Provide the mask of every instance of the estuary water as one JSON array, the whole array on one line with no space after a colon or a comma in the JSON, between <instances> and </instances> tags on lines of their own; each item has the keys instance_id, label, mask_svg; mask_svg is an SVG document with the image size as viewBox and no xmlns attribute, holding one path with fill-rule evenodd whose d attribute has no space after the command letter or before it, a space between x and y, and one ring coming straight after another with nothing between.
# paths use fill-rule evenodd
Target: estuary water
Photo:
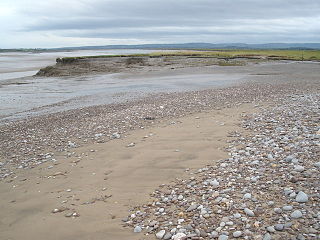
<instances>
[{"instance_id":1,"label":"estuary water","mask_svg":"<svg viewBox=\"0 0 320 240\"><path fill-rule=\"evenodd\" d=\"M154 52L154 50L100 50L98 51L47 52L45 53L0 53L0 121L11 120L42 114L50 113L83 107L104 104L127 101L141 97L150 94L161 92L172 92L196 90L204 89L210 87L219 87L228 86L238 82L247 74L237 73L230 73L220 72L213 69L206 71L190 69L185 69L166 72L155 72L148 74L107 74L91 75L71 77L32 77L41 67L55 64L56 57L77 56L104 55L144 53Z\"/></svg>"}]
</instances>

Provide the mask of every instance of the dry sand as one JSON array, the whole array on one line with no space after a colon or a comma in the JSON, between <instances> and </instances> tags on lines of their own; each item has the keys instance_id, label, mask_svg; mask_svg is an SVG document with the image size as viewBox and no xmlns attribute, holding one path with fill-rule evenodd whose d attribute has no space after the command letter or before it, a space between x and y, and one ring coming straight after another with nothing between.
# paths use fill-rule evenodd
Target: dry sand
<instances>
[{"instance_id":1,"label":"dry sand","mask_svg":"<svg viewBox=\"0 0 320 240\"><path fill-rule=\"evenodd\" d=\"M226 157L224 149L230 131L239 130L238 123L240 116L243 112L249 113L255 110L249 103L238 107L212 111L176 119L174 123L165 121L147 129L135 130L125 138L99 144L94 144L75 149L74 154L70 157L56 156L56 162L51 169L51 163L43 164L36 168L28 170L20 170L16 179L0 182L1 202L1 216L0 231L1 239L88 239L145 239L145 235L133 233L132 229L122 227L121 220L127 216L130 208L148 201L150 193L159 185L183 176L186 168L196 169ZM71 209L54 215L50 211L63 206ZM78 213L81 217L64 217L69 211ZM132 142L136 143L134 147L126 147ZM101 199L94 202L95 197ZM52 176L61 173L65 175Z\"/></svg>"}]
</instances>

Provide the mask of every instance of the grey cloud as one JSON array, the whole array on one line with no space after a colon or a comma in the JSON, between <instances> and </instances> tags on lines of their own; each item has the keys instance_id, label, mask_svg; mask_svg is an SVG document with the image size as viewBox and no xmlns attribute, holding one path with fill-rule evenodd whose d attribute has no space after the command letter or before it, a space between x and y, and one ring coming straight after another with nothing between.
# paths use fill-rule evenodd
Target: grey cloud
<instances>
[{"instance_id":1,"label":"grey cloud","mask_svg":"<svg viewBox=\"0 0 320 240\"><path fill-rule=\"evenodd\" d=\"M60 36L90 38L126 38L149 39L166 38L179 39L187 37L191 40L197 39L199 35L209 37L233 36L235 40L253 36L260 41L269 39L279 41L286 38L291 39L295 36L297 40L309 41L310 39L319 40L320 30L320 0L314 0L208 0L102 0L69 0L68 6L56 6L60 10L50 9L43 9L53 7L56 0L52 0L53 4L49 1L40 6L34 5L21 11L25 15L32 15L33 23L23 27L20 31L33 32L52 32Z\"/></svg>"},{"instance_id":2,"label":"grey cloud","mask_svg":"<svg viewBox=\"0 0 320 240\"><path fill-rule=\"evenodd\" d=\"M227 20L231 20L235 21L243 19L285 19L289 17L305 17L320 16L320 0L314 0L303 1L299 0L269 0L267 1L247 0L178 0L174 1L170 0L138 0L126 1L122 0L104 1L101 0L97 1L82 1L81 9L77 8L73 9L65 8L65 15L59 7L59 13L55 13L52 9L42 9L38 12L33 12L35 18L40 18L35 23L27 28L29 30L41 30L78 29L82 29L86 27L102 27L106 28L119 27L144 26L182 26L189 25L193 26L208 25ZM55 14L64 15L63 19L55 17Z\"/></svg>"},{"instance_id":3,"label":"grey cloud","mask_svg":"<svg viewBox=\"0 0 320 240\"><path fill-rule=\"evenodd\" d=\"M144 0L128 1L120 0L108 2L102 1L97 1L95 10L99 9L97 14L113 14L114 17L121 15L129 16L136 15L151 17L173 18L180 17L203 18L208 19L212 18L216 19L221 18L280 18L290 16L302 16L319 15L320 3L318 0L310 0L306 1L298 0L247 0L175 0L177 1L169 0Z\"/></svg>"},{"instance_id":4,"label":"grey cloud","mask_svg":"<svg viewBox=\"0 0 320 240\"><path fill-rule=\"evenodd\" d=\"M113 31L106 32L100 31L68 31L61 33L62 36L69 37L96 38L126 38L147 39L149 40L161 38L165 38L169 39L172 38L183 37L191 40L194 39L198 39L199 42L203 36L207 37L209 39L214 39L215 36L222 37L232 37L233 40L241 36L243 37L245 36L249 39L254 37L257 38L266 38L270 36L270 41L276 36L285 40L286 37L290 38L294 38L298 39L303 40L311 39L311 37L315 37L307 31L301 31L300 34L303 34L297 36L296 32L283 32L271 30L267 31L261 31L235 30L231 31L226 29L212 31L206 30L198 30L190 29L189 31L185 30L185 31L179 30L173 31L161 30L163 31L155 30L153 31L139 30ZM320 38L318 35L317 39L319 42Z\"/></svg>"}]
</instances>

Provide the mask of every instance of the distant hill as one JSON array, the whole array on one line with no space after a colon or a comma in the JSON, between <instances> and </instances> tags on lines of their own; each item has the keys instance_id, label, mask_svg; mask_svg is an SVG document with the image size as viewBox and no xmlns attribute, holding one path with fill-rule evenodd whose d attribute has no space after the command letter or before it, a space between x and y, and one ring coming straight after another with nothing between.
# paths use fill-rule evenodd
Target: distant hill
<instances>
[{"instance_id":1,"label":"distant hill","mask_svg":"<svg viewBox=\"0 0 320 240\"><path fill-rule=\"evenodd\" d=\"M0 52L15 51L32 51L36 52L43 51L57 51L80 50L85 50L108 49L269 49L302 50L320 50L320 43L273 43L257 44L235 43L223 43L219 44L207 43L180 43L175 44L150 44L128 45L115 45L93 46L67 47L43 49L0 49Z\"/></svg>"},{"instance_id":2,"label":"distant hill","mask_svg":"<svg viewBox=\"0 0 320 240\"><path fill-rule=\"evenodd\" d=\"M117 45L95 46L69 47L61 48L55 48L51 50L75 50L88 49L86 50L93 49L296 49L294 50L301 49L320 49L320 43L276 43L256 44L234 43L224 43L220 44L206 43L184 43L180 44L150 44L128 45Z\"/></svg>"}]
</instances>

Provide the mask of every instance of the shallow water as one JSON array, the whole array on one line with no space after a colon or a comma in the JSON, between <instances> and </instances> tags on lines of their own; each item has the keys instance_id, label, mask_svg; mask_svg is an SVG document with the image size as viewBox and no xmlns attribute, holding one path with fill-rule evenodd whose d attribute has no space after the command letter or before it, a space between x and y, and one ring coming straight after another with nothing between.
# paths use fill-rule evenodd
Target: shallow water
<instances>
[{"instance_id":1,"label":"shallow water","mask_svg":"<svg viewBox=\"0 0 320 240\"><path fill-rule=\"evenodd\" d=\"M144 96L151 93L164 92L173 92L203 89L209 87L214 87L227 86L239 81L243 76L239 74L180 74L178 75L159 76L155 73L154 76L134 76L128 77L122 74L106 74L87 76L63 78L49 77L32 77L24 78L19 81L19 85L16 83L4 85L0 88L0 116L4 119L12 119L37 114L53 112L88 106L118 102Z\"/></svg>"},{"instance_id":2,"label":"shallow water","mask_svg":"<svg viewBox=\"0 0 320 240\"><path fill-rule=\"evenodd\" d=\"M136 98L159 92L170 92L196 90L212 87L228 86L236 82L244 76L241 74L224 74L212 72L203 74L202 72L195 73L188 71L177 71L165 72L161 74L157 72L145 75L133 74L106 74L71 77L31 77L42 67L55 64L56 57L76 56L126 54L155 52L152 50L124 50L75 51L67 52L33 53L0 53L0 120L11 120L45 113L49 113L71 109L88 106L120 102Z\"/></svg>"},{"instance_id":3,"label":"shallow water","mask_svg":"<svg viewBox=\"0 0 320 240\"><path fill-rule=\"evenodd\" d=\"M18 52L0 53L0 81L11 79L15 77L22 77L31 76L35 74L40 68L50 65L54 65L56 58L61 57L85 56L104 55L132 54L142 53L146 53L155 52L156 50L130 49L120 49L118 50L83 50L73 51L51 52L34 53L30 52Z\"/></svg>"}]
</instances>

